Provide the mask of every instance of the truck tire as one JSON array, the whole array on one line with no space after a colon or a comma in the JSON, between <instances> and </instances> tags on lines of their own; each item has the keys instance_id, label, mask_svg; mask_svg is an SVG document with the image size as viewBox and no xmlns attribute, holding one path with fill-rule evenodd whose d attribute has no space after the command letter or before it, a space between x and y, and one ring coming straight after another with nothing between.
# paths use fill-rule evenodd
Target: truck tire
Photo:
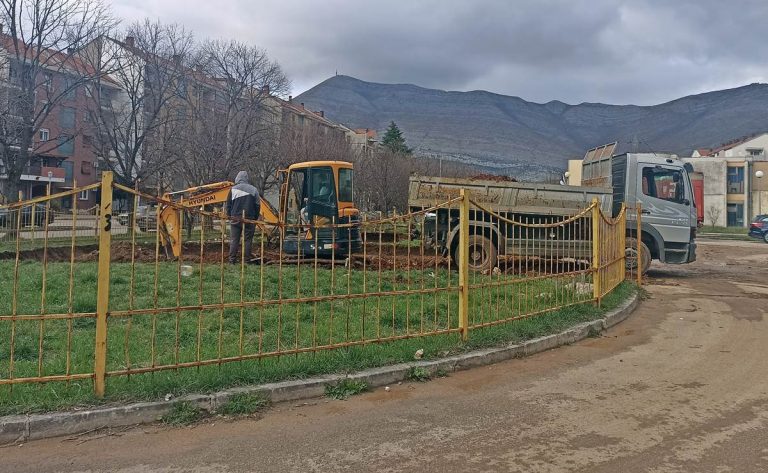
<instances>
[{"instance_id":1,"label":"truck tire","mask_svg":"<svg viewBox=\"0 0 768 473\"><path fill-rule=\"evenodd\" d=\"M495 245L491 239L482 235L473 234L469 236L469 270L476 272L490 273L497 264L498 251Z\"/></svg>"},{"instance_id":2,"label":"truck tire","mask_svg":"<svg viewBox=\"0 0 768 473\"><path fill-rule=\"evenodd\" d=\"M637 266L638 243L636 238L628 237L625 242L626 267L627 271L635 271ZM641 242L640 250L641 254L641 274L645 274L649 269L651 262L651 254L649 249L645 243Z\"/></svg>"}]
</instances>

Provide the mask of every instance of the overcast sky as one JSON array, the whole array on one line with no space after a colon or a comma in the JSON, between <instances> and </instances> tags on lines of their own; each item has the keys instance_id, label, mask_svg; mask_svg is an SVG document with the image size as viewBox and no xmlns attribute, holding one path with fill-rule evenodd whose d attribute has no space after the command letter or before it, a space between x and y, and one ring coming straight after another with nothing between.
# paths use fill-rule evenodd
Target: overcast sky
<instances>
[{"instance_id":1,"label":"overcast sky","mask_svg":"<svg viewBox=\"0 0 768 473\"><path fill-rule=\"evenodd\" d=\"M391 0L378 2L331 0L112 0L115 13L127 22L147 17L185 25L199 37L232 38L263 47L281 64L292 81L294 96L337 72L368 81L390 83L410 83L426 87L461 91L481 89L540 102L559 100L572 104L586 102L652 105L690 94L768 81L768 0L465 0Z\"/></svg>"}]
</instances>

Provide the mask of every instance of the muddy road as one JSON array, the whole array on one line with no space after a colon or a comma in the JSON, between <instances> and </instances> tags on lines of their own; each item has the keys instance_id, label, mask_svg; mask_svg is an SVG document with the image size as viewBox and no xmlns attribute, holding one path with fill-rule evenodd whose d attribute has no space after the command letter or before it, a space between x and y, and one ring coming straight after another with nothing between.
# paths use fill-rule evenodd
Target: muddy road
<instances>
[{"instance_id":1,"label":"muddy road","mask_svg":"<svg viewBox=\"0 0 768 473\"><path fill-rule=\"evenodd\" d=\"M216 417L196 426L177 429L155 426L67 439L53 439L0 449L0 472L171 472L308 471L573 472L768 472L768 305L768 244L745 242L700 242L700 262L684 267L654 267L648 281L649 297L630 319L602 336L526 358L459 373L426 383L406 383L341 401L314 400L308 403L276 405L260 418L232 421Z\"/></svg>"}]
</instances>

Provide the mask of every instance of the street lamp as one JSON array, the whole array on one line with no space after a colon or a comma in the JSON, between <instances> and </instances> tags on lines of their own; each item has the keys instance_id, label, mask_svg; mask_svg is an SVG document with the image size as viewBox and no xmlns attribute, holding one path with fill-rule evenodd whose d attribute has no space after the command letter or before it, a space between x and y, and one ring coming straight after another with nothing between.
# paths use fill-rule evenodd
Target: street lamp
<instances>
[{"instance_id":1,"label":"street lamp","mask_svg":"<svg viewBox=\"0 0 768 473\"><path fill-rule=\"evenodd\" d=\"M758 202L758 215L762 215L761 208L762 194L762 190L758 190L757 192ZM764 176L764 172L762 170L758 170L753 174L759 179L760 179Z\"/></svg>"}]
</instances>

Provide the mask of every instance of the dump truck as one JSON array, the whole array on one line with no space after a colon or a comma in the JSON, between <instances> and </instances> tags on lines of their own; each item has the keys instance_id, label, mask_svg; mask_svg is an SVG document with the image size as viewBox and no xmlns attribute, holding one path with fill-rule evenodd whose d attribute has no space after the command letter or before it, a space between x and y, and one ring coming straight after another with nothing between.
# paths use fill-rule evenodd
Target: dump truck
<instances>
[{"instance_id":1,"label":"dump truck","mask_svg":"<svg viewBox=\"0 0 768 473\"><path fill-rule=\"evenodd\" d=\"M266 236L277 235L284 253L288 255L325 255L334 253L341 255L361 250L362 244L359 226L359 211L353 203L353 163L338 161L308 161L292 164L286 169L277 172L280 185L279 208L273 206L262 196L260 200L260 227ZM158 210L159 218L158 224L161 240L169 256L179 257L182 250L182 209L193 210L224 203L234 182L222 181L164 194L163 200L175 205L161 204Z\"/></svg>"},{"instance_id":2,"label":"dump truck","mask_svg":"<svg viewBox=\"0 0 768 473\"><path fill-rule=\"evenodd\" d=\"M636 212L629 212L627 220L626 248L628 264L636 264L639 247L642 273L647 271L652 259L671 264L689 263L696 260L696 243L697 215L689 173L692 169L675 157L650 153L629 153L613 156L614 144L589 150L583 161L582 186L572 186L415 176L410 178L409 205L412 211L422 210L457 196L462 188L469 190L474 200L506 218L529 223L553 222L552 216L570 216L587 207L597 198L604 212L614 217L618 215L623 204L632 209L641 206L641 228L638 233ZM559 257L558 248L566 248L571 256L589 258L588 228L582 225L576 228L566 226L555 232L506 224L477 209L470 212L470 268L477 271L485 271L496 266L499 255ZM424 224L426 237L450 256L455 258L458 245L458 209L441 208L429 214ZM536 251L548 251L547 255L536 255ZM513 232L528 232L522 236ZM520 246L527 239L528 245Z\"/></svg>"},{"instance_id":3,"label":"dump truck","mask_svg":"<svg viewBox=\"0 0 768 473\"><path fill-rule=\"evenodd\" d=\"M475 179L411 176L409 183L409 207L412 212L422 211L459 196L461 189L467 189L475 202L508 219L531 224L556 222L578 213L597 199L604 212L609 213L612 205L611 191L603 188L573 187L550 184L539 184L483 179ZM556 228L540 228L508 224L475 208L471 208L469 228L469 267L472 271L487 272L497 265L499 256L538 257L554 258L563 257L575 257L585 260L591 259L590 227L582 222L574 222L570 225ZM456 260L459 240L459 209L458 205L451 207L441 207L426 213L423 228L423 237L429 245L435 245L442 250L443 254Z\"/></svg>"}]
</instances>

